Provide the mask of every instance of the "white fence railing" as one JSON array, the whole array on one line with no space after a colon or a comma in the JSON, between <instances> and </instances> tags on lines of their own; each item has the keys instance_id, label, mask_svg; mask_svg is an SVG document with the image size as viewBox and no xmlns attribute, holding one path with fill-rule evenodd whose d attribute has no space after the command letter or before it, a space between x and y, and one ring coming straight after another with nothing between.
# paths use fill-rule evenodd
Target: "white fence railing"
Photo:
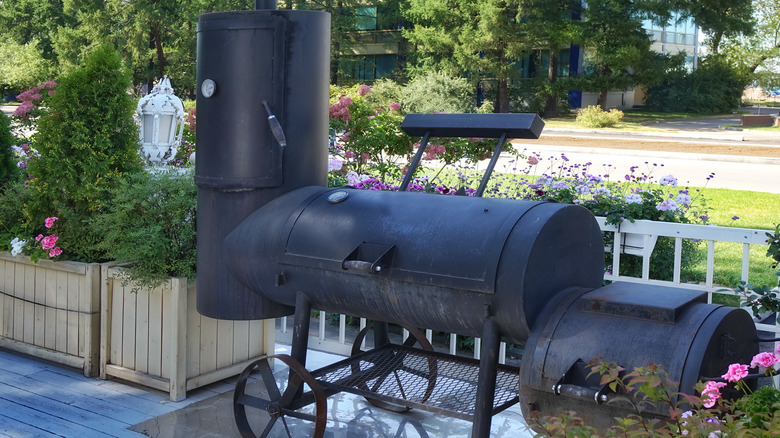
<instances>
[{"instance_id":1,"label":"white fence railing","mask_svg":"<svg viewBox=\"0 0 780 438\"><path fill-rule=\"evenodd\" d=\"M767 245L766 230L761 230L638 220L633 223L625 222L619 226L606 224L604 217L596 217L601 229L606 233L613 233L614 248L604 248L612 254L612 270L605 273L604 279L610 281L622 281L671 286L707 292L710 303L714 292L737 295L735 291L723 289L728 285L718 285L715 280L715 254L716 246L725 244L742 244L741 269L740 279L745 282L749 281L750 251L751 245ZM357 332L366 326L366 320L361 318L357 329L347 325L347 315L329 315L324 312L318 312L310 333L309 348L345 355L349 355L352 345L350 332ZM672 281L650 279L650 257L657 238L662 236L674 238L674 259ZM706 245L706 264L703 274L704 280L700 282L682 282L682 271L683 243L685 239L700 241ZM642 256L642 277L633 277L620 274L619 269L621 255L626 253ZM289 343L291 336L288 318L280 318L277 322L277 341ZM764 324L756 322L757 329L780 334L780 324ZM449 334L449 354L456 354L459 335ZM502 341L499 360L501 364L506 362L507 346ZM477 337L474 341L474 357L479 359L480 341ZM433 332L426 329L426 336L431 342ZM638 243L630 243L627 239L638 238ZM327 321L338 318L337 326ZM764 259L767 268L770 264L769 259ZM403 338L409 335L404 329Z\"/></svg>"}]
</instances>

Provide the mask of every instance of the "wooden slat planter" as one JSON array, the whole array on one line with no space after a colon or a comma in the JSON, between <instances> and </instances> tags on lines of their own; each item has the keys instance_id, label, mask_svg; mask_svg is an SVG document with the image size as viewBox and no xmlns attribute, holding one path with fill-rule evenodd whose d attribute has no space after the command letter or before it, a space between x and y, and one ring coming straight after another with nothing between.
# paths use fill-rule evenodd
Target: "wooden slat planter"
<instances>
[{"instance_id":1,"label":"wooden slat planter","mask_svg":"<svg viewBox=\"0 0 780 438\"><path fill-rule=\"evenodd\" d=\"M65 261L53 262L45 259L34 264L25 256L12 256L7 252L0 252L0 346L9 349L73 367L82 368L85 376L97 376L99 369L99 332L100 265Z\"/></svg>"},{"instance_id":2,"label":"wooden slat planter","mask_svg":"<svg viewBox=\"0 0 780 438\"><path fill-rule=\"evenodd\" d=\"M101 303L100 378L116 377L168 392L172 401L184 400L187 391L238 374L251 362L274 350L274 331L273 320L236 321L218 320L200 315L196 309L196 289L194 284L188 285L187 278L170 278L164 285L153 290L136 288L131 284L124 285L118 274L118 268L102 267Z\"/></svg>"}]
</instances>

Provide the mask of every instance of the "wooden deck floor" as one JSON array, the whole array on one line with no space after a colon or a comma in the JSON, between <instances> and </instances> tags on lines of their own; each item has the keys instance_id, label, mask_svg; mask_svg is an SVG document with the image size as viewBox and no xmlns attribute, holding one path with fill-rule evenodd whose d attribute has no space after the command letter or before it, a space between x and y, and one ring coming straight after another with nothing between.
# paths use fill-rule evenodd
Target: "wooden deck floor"
<instances>
[{"instance_id":1,"label":"wooden deck floor","mask_svg":"<svg viewBox=\"0 0 780 438\"><path fill-rule=\"evenodd\" d=\"M167 393L115 381L84 377L79 370L67 368L0 349L0 437L76 437L80 438L99 437L144 437L140 434L126 429L131 426L179 409L201 400L232 390L232 385L222 382L188 392L187 399L178 403L169 401Z\"/></svg>"}]
</instances>

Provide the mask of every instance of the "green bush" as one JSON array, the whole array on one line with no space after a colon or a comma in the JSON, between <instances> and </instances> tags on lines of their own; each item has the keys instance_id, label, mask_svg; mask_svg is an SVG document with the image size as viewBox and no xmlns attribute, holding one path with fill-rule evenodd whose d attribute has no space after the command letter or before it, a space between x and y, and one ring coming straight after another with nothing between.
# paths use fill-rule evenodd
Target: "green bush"
<instances>
[{"instance_id":1,"label":"green bush","mask_svg":"<svg viewBox=\"0 0 780 438\"><path fill-rule=\"evenodd\" d=\"M197 190L191 172L172 170L154 173L141 172L127 175L109 192L113 200L112 205L93 219L91 223L97 233L104 237L98 246L107 257L120 263L131 263L127 275L142 286L156 286L167 276L183 276L195 279L196 252L195 223Z\"/></svg>"},{"instance_id":2,"label":"green bush","mask_svg":"<svg viewBox=\"0 0 780 438\"><path fill-rule=\"evenodd\" d=\"M36 234L35 226L39 226L46 217L57 216L62 248L68 259L81 261L98 261L106 259L104 253L97 250L100 237L88 224L88 218L110 206L110 191L124 174L139 171L141 164L137 149L137 128L132 118L135 107L134 99L126 92L131 86L130 79L122 64L121 56L111 47L105 46L94 51L83 67L62 78L55 93L49 98L49 111L38 121L38 131L33 139L39 158L29 160L31 198L27 210L31 229L27 230L32 235Z\"/></svg>"},{"instance_id":3,"label":"green bush","mask_svg":"<svg viewBox=\"0 0 780 438\"><path fill-rule=\"evenodd\" d=\"M744 88L747 82L736 69L717 57L709 57L702 61L697 69L691 72L678 69L668 74L666 79L662 80L660 84L648 89L646 104L646 108L652 111L708 114L729 113L739 106Z\"/></svg>"},{"instance_id":4,"label":"green bush","mask_svg":"<svg viewBox=\"0 0 780 438\"><path fill-rule=\"evenodd\" d=\"M580 109L577 114L576 121L588 127L594 128L611 127L621 122L624 115L622 111L613 108L609 111L604 111L598 106L591 105L586 108Z\"/></svg>"},{"instance_id":5,"label":"green bush","mask_svg":"<svg viewBox=\"0 0 780 438\"><path fill-rule=\"evenodd\" d=\"M15 138L11 132L11 126L10 119L0 112L0 189L19 173L11 146L15 144Z\"/></svg>"},{"instance_id":6,"label":"green bush","mask_svg":"<svg viewBox=\"0 0 780 438\"><path fill-rule=\"evenodd\" d=\"M474 112L476 103L474 93L474 88L465 78L455 78L441 72L432 71L425 75L419 76L410 81L402 90L401 95L402 108L407 112L420 113L433 113L437 112L454 113Z\"/></svg>"},{"instance_id":7,"label":"green bush","mask_svg":"<svg viewBox=\"0 0 780 438\"><path fill-rule=\"evenodd\" d=\"M26 218L24 210L25 204L29 202L30 191L20 181L0 187L0 251L11 251L10 242L15 238L24 238L22 231L22 225L26 222Z\"/></svg>"}]
</instances>

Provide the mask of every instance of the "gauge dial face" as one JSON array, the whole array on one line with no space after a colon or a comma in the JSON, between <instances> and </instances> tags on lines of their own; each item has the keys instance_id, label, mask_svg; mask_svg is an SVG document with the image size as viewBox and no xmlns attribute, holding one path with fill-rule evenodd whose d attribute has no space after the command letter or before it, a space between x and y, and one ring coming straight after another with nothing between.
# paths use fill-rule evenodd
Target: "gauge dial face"
<instances>
[{"instance_id":1,"label":"gauge dial face","mask_svg":"<svg viewBox=\"0 0 780 438\"><path fill-rule=\"evenodd\" d=\"M206 79L202 82L201 87L201 91L202 95L206 98L209 98L215 93L216 89L216 83L211 79Z\"/></svg>"}]
</instances>

